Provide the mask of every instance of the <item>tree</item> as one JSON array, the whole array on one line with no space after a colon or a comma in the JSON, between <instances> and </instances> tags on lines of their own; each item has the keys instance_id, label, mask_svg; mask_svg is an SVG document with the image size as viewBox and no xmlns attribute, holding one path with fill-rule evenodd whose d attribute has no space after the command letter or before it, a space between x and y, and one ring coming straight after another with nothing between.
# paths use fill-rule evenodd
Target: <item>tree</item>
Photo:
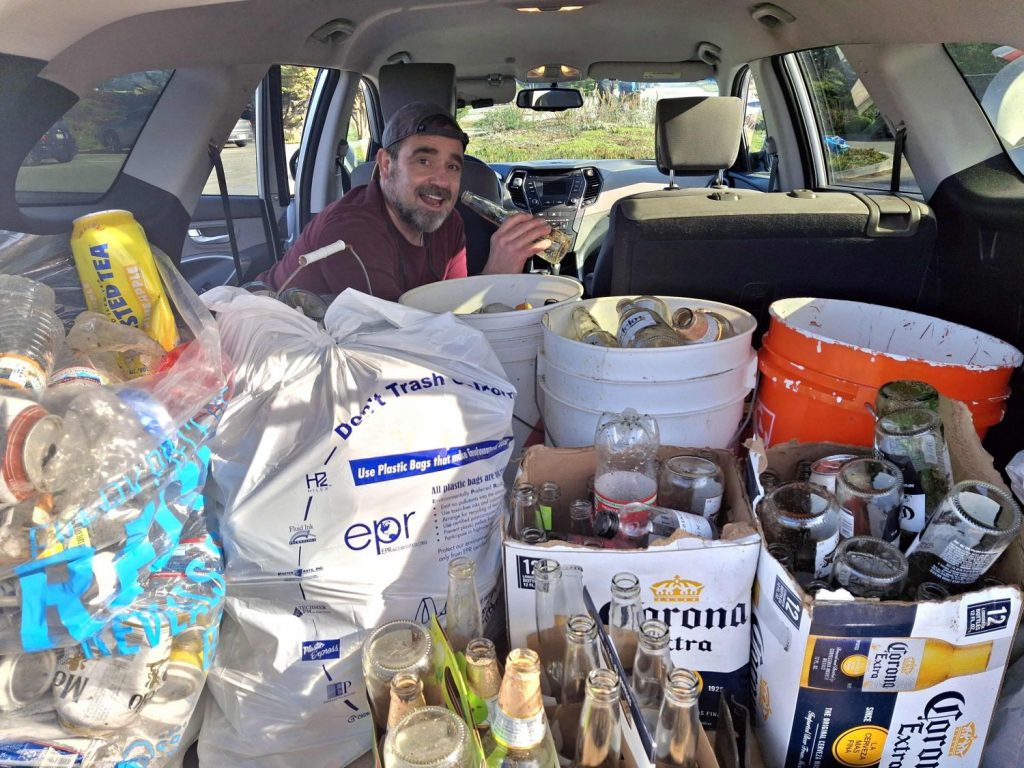
<instances>
[{"instance_id":1,"label":"tree","mask_svg":"<svg viewBox=\"0 0 1024 768\"><path fill-rule=\"evenodd\" d=\"M282 114L283 124L286 141L297 141L300 136L310 97L318 71L315 67L282 66L281 70Z\"/></svg>"}]
</instances>

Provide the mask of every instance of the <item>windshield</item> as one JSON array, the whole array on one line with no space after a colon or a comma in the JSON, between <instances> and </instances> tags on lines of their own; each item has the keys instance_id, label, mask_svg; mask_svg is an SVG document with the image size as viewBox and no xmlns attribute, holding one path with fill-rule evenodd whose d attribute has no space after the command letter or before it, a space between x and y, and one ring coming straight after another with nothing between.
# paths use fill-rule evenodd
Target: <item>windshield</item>
<instances>
[{"instance_id":1,"label":"windshield","mask_svg":"<svg viewBox=\"0 0 1024 768\"><path fill-rule=\"evenodd\" d=\"M713 78L697 82L641 83L612 80L590 80L569 84L582 92L585 101L581 108L555 112L542 112L519 108L513 103L477 109L464 108L458 111L458 122L470 136L469 152L487 163L501 163L555 159L654 159L654 114L656 101L661 98L718 95L718 86ZM519 89L531 87L520 82Z\"/></svg>"}]
</instances>

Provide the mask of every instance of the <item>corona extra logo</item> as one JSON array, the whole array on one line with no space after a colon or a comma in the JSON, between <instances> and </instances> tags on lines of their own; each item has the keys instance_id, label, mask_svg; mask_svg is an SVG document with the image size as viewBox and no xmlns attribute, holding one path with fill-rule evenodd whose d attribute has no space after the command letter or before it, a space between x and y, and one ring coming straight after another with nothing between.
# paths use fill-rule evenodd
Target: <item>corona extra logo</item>
<instances>
[{"instance_id":1,"label":"corona extra logo","mask_svg":"<svg viewBox=\"0 0 1024 768\"><path fill-rule=\"evenodd\" d=\"M699 602L704 585L698 582L682 579L679 575L671 579L655 583L651 587L654 602Z\"/></svg>"},{"instance_id":2,"label":"corona extra logo","mask_svg":"<svg viewBox=\"0 0 1024 768\"><path fill-rule=\"evenodd\" d=\"M973 721L955 728L951 741L949 749L949 756L960 758L966 756L970 750L978 736L976 727Z\"/></svg>"},{"instance_id":3,"label":"corona extra logo","mask_svg":"<svg viewBox=\"0 0 1024 768\"><path fill-rule=\"evenodd\" d=\"M909 655L903 659L901 666L901 673L904 675L909 675L913 672L917 665L917 660L912 656Z\"/></svg>"},{"instance_id":4,"label":"corona extra logo","mask_svg":"<svg viewBox=\"0 0 1024 768\"><path fill-rule=\"evenodd\" d=\"M758 704L762 720L767 722L772 712L768 685L766 680L763 677L760 681L758 693Z\"/></svg>"}]
</instances>

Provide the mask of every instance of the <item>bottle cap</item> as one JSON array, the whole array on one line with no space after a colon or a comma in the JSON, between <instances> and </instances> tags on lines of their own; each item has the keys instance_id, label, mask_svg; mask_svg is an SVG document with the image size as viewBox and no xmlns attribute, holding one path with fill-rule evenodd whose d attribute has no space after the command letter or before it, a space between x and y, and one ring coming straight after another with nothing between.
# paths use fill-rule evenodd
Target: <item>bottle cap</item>
<instances>
[{"instance_id":1,"label":"bottle cap","mask_svg":"<svg viewBox=\"0 0 1024 768\"><path fill-rule=\"evenodd\" d=\"M593 531L596 536L609 539L614 537L620 526L618 516L607 511L603 511L596 514L593 523Z\"/></svg>"}]
</instances>

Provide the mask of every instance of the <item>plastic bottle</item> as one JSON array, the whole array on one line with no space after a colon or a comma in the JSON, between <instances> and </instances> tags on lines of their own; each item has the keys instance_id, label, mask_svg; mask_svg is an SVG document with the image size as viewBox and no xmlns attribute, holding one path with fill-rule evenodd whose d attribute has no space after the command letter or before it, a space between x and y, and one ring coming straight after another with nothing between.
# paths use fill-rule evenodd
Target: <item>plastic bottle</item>
<instances>
[{"instance_id":1,"label":"plastic bottle","mask_svg":"<svg viewBox=\"0 0 1024 768\"><path fill-rule=\"evenodd\" d=\"M49 286L34 280L16 275L0 274L0 387L14 389L43 390L52 369L57 352L64 339L64 327L55 313L55 294Z\"/></svg>"},{"instance_id":2,"label":"plastic bottle","mask_svg":"<svg viewBox=\"0 0 1024 768\"><path fill-rule=\"evenodd\" d=\"M657 457L660 441L658 426L653 416L638 413L633 409L627 409L621 413L604 413L599 420L595 435L596 468L594 485L595 511L615 510L630 502L655 503L657 498Z\"/></svg>"}]
</instances>

